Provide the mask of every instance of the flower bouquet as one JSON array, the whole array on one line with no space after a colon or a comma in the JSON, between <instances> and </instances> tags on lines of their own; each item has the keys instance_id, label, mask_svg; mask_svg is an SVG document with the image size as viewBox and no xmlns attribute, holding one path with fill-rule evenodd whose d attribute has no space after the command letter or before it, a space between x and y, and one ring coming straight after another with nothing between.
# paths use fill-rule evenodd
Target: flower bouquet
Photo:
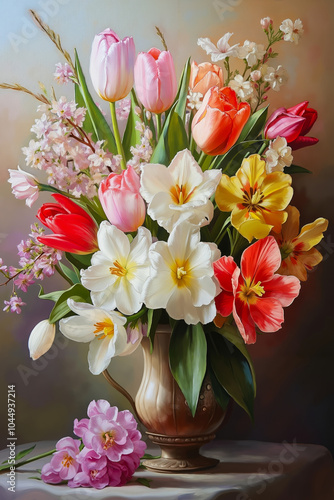
<instances>
[{"instance_id":1,"label":"flower bouquet","mask_svg":"<svg viewBox=\"0 0 334 500\"><path fill-rule=\"evenodd\" d=\"M2 84L1 87L29 93L39 101L38 110L41 114L31 129L36 136L23 150L28 166L41 171L47 180L43 182L20 168L9 171L13 194L31 207L42 191L50 192L53 200L43 204L36 214L40 224L33 224L28 239L18 244L19 266L9 268L1 261L1 271L6 283L13 282L14 290L3 310L19 313L24 303L15 290L26 291L30 285L57 272L64 278L64 289L46 294L40 287L39 298L55 302L50 317L37 324L29 336L29 355L36 360L52 346L57 323L62 334L73 341L89 343L88 368L95 375L102 374L133 402L132 398L114 381L107 370L112 357L129 355L142 343L148 359L155 355L181 395L187 412L186 427L207 409L203 386L209 391L214 402L209 415L218 412L216 428L220 424L230 400L235 400L252 418L255 393L255 373L245 345L255 343L258 334L278 332L284 320L283 308L289 306L299 294L301 281L307 280L307 273L323 259L316 247L329 223L322 217L299 229L299 210L290 204L293 194L293 176L308 171L293 163L292 151L316 144L317 139L307 135L317 118L317 112L304 101L289 108L281 107L268 118L268 94L279 91L288 79L283 66L272 67L276 44L282 41L297 43L304 30L301 21L286 19L276 31L270 18L261 19L266 45L248 41L230 45L231 33L227 33L215 44L207 37L197 41L213 62L199 63L187 61L178 84L172 56L161 32L157 29L164 50L153 48L137 55L132 37L121 38L110 28L95 36L92 46L89 72L95 92L110 105L111 125L89 89L76 51L74 61L63 48L59 37L32 11L35 20L61 52L66 62L57 64L55 78L59 84L73 83L75 96L71 102L41 85L41 93L35 93L17 84ZM156 430L137 400L135 410L139 418L162 443L166 433ZM195 435L212 437L212 430L205 429ZM69 478L74 486L85 485L75 476ZM162 343L157 349L158 336L165 331ZM77 453L79 444L71 441L69 445ZM153 369L148 377L151 384L156 376Z\"/></svg>"}]
</instances>

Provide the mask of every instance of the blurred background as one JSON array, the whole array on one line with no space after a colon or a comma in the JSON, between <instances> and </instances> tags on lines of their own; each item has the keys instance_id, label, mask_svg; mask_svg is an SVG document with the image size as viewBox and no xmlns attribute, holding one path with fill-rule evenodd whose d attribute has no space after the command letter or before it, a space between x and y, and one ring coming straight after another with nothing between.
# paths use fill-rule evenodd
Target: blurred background
<instances>
[{"instance_id":1,"label":"blurred background","mask_svg":"<svg viewBox=\"0 0 334 500\"><path fill-rule=\"evenodd\" d=\"M198 63L208 60L204 51L196 45L198 37L210 37L215 43L227 31L235 33L230 43L242 43L245 39L265 44L265 37L259 22L262 17L271 16L276 30L285 18L302 18L305 33L298 45L282 41L278 46L279 56L272 65L281 64L289 71L289 82L278 93L270 91L271 112L280 106L289 107L307 99L320 115L312 130L312 135L319 138L318 145L298 151L294 154L294 163L310 169L313 175L295 175L293 181L295 192L293 203L301 212L301 223L309 223L321 216L333 220L334 163L332 150L334 129L332 99L333 65L331 35L333 28L334 3L327 0L174 0L165 1L137 0L23 0L16 2L0 0L0 81L18 83L37 92L39 80L49 89L54 84L57 95L72 96L72 86L58 87L53 78L55 63L62 61L61 56L46 36L32 23L27 9L35 9L53 29L60 34L63 46L72 54L76 46L87 78L91 43L95 34L109 26L121 36L134 36L137 51L146 51L161 44L155 33L155 26L159 26L174 57L178 76L189 54ZM333 223L329 228L319 248L325 260L303 285L300 297L286 310L284 327L277 334L262 335L250 350L257 374L258 390L255 407L255 424L251 423L246 414L235 405L228 421L218 432L222 439L249 439L281 442L285 440L321 444L334 451L334 350L333 311L334 244ZM105 398L122 409L129 408L127 401L109 386L102 376L94 376L88 371L87 345L70 342L58 333L53 347L45 356L34 362L29 357L27 343L30 331L41 320L47 318L52 307L52 302L37 300L39 285L33 285L26 294L19 294L27 304L20 315L1 312L1 362L0 366L1 412L0 430L3 448L7 434L7 385L16 384L16 433L19 444L46 439L57 440L72 433L72 419L84 417L88 403L93 399ZM36 117L37 101L22 93L0 90L0 219L0 255L7 265L17 265L16 245L27 236L39 205L50 200L48 193L42 193L37 203L30 209L11 194L7 170L25 166L21 148L27 145L32 135L30 129ZM130 358L114 359L110 366L111 375L134 395L139 385L142 371L142 355L139 348ZM61 289L64 285L61 279L55 277L42 283L46 291ZM11 295L11 284L0 288L1 303Z\"/></svg>"}]
</instances>

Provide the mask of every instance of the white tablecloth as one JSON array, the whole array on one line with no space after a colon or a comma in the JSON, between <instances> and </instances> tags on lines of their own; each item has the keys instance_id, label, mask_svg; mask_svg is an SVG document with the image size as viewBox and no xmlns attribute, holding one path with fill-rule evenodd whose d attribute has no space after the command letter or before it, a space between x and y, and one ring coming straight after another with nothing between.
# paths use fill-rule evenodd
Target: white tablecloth
<instances>
[{"instance_id":1,"label":"white tablecloth","mask_svg":"<svg viewBox=\"0 0 334 500\"><path fill-rule=\"evenodd\" d=\"M334 500L334 462L328 450L322 446L291 443L270 443L250 441L216 441L202 448L203 454L220 459L220 464L213 469L191 474L160 474L143 470L136 472L130 484L122 487L110 487L100 490L85 488L72 489L62 485L49 485L29 477L37 475L36 470L49 461L50 457L34 462L16 470L16 493L7 490L7 473L0 474L0 500L83 500L87 499L114 500L127 499L150 500L281 500ZM36 455L52 449L54 442L39 442L32 454ZM136 477L151 479L150 488L136 483ZM8 458L8 451L3 449L0 453L0 462ZM17 446L17 451L26 448L30 445ZM147 452L156 453L156 449L151 448Z\"/></svg>"}]
</instances>

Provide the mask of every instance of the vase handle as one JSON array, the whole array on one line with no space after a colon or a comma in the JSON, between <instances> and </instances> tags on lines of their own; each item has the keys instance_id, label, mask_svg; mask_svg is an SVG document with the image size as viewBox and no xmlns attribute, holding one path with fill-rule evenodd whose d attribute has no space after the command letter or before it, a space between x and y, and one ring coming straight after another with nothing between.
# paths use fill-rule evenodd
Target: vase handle
<instances>
[{"instance_id":1,"label":"vase handle","mask_svg":"<svg viewBox=\"0 0 334 500\"><path fill-rule=\"evenodd\" d=\"M112 378L107 369L103 371L103 375L108 382L119 392L128 400L131 405L137 419L142 423L142 421L139 416L136 409L134 400L128 391L127 391L119 384Z\"/></svg>"}]
</instances>

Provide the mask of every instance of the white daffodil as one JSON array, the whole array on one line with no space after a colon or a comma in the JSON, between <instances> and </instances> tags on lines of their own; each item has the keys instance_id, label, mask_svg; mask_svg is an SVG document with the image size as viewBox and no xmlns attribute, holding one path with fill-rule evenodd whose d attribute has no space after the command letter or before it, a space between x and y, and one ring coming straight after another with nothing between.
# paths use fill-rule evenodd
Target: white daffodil
<instances>
[{"instance_id":1,"label":"white daffodil","mask_svg":"<svg viewBox=\"0 0 334 500\"><path fill-rule=\"evenodd\" d=\"M172 319L183 319L188 324L207 323L213 320L216 314L216 310L214 298L219 292L213 273L212 263L220 257L220 252L215 244L200 242L200 229L188 222L182 222L175 227L171 233L167 242L159 241L152 245L149 254L151 265L151 273L143 289L144 302L148 308L155 309L164 308Z\"/></svg>"},{"instance_id":2,"label":"white daffodil","mask_svg":"<svg viewBox=\"0 0 334 500\"><path fill-rule=\"evenodd\" d=\"M108 311L86 303L76 303L72 299L68 299L67 303L71 310L78 315L61 319L59 325L60 330L65 337L77 342L90 342L88 357L89 369L95 375L102 373L109 365L111 358L121 354L127 347L127 334L124 325L126 322L126 318L116 311Z\"/></svg>"},{"instance_id":3,"label":"white daffodil","mask_svg":"<svg viewBox=\"0 0 334 500\"><path fill-rule=\"evenodd\" d=\"M207 54L211 56L212 62L215 62L226 59L228 57L233 57L237 55L237 49L240 44L236 44L231 47L228 42L231 37L234 33L227 33L221 37L217 43L216 47L209 38L199 38L197 43L202 49L206 51Z\"/></svg>"},{"instance_id":4,"label":"white daffodil","mask_svg":"<svg viewBox=\"0 0 334 500\"><path fill-rule=\"evenodd\" d=\"M81 275L82 284L91 292L91 297L94 305L110 310L117 309L124 314L130 315L138 312L142 305L142 287L148 275L149 264L148 257L148 252L152 239L150 231L143 227L139 227L137 235L130 244L128 237L120 230L106 221L102 221L97 235L99 251L94 254L91 261L92 265L86 270L82 270Z\"/></svg>"},{"instance_id":5,"label":"white daffodil","mask_svg":"<svg viewBox=\"0 0 334 500\"><path fill-rule=\"evenodd\" d=\"M210 198L214 193L221 177L221 172L217 170L207 170L203 172L189 150L185 150L178 152L168 167L158 164L147 164L142 167L141 186L141 193L145 201L149 203L147 212L153 220L157 220L158 224L170 233L177 223L187 220L193 224L201 227L208 224L212 220L214 208Z\"/></svg>"},{"instance_id":6,"label":"white daffodil","mask_svg":"<svg viewBox=\"0 0 334 500\"><path fill-rule=\"evenodd\" d=\"M34 360L36 360L48 351L51 347L53 343L55 336L55 324L50 324L49 320L46 319L41 321L34 327L29 336L28 345L30 356Z\"/></svg>"}]
</instances>

